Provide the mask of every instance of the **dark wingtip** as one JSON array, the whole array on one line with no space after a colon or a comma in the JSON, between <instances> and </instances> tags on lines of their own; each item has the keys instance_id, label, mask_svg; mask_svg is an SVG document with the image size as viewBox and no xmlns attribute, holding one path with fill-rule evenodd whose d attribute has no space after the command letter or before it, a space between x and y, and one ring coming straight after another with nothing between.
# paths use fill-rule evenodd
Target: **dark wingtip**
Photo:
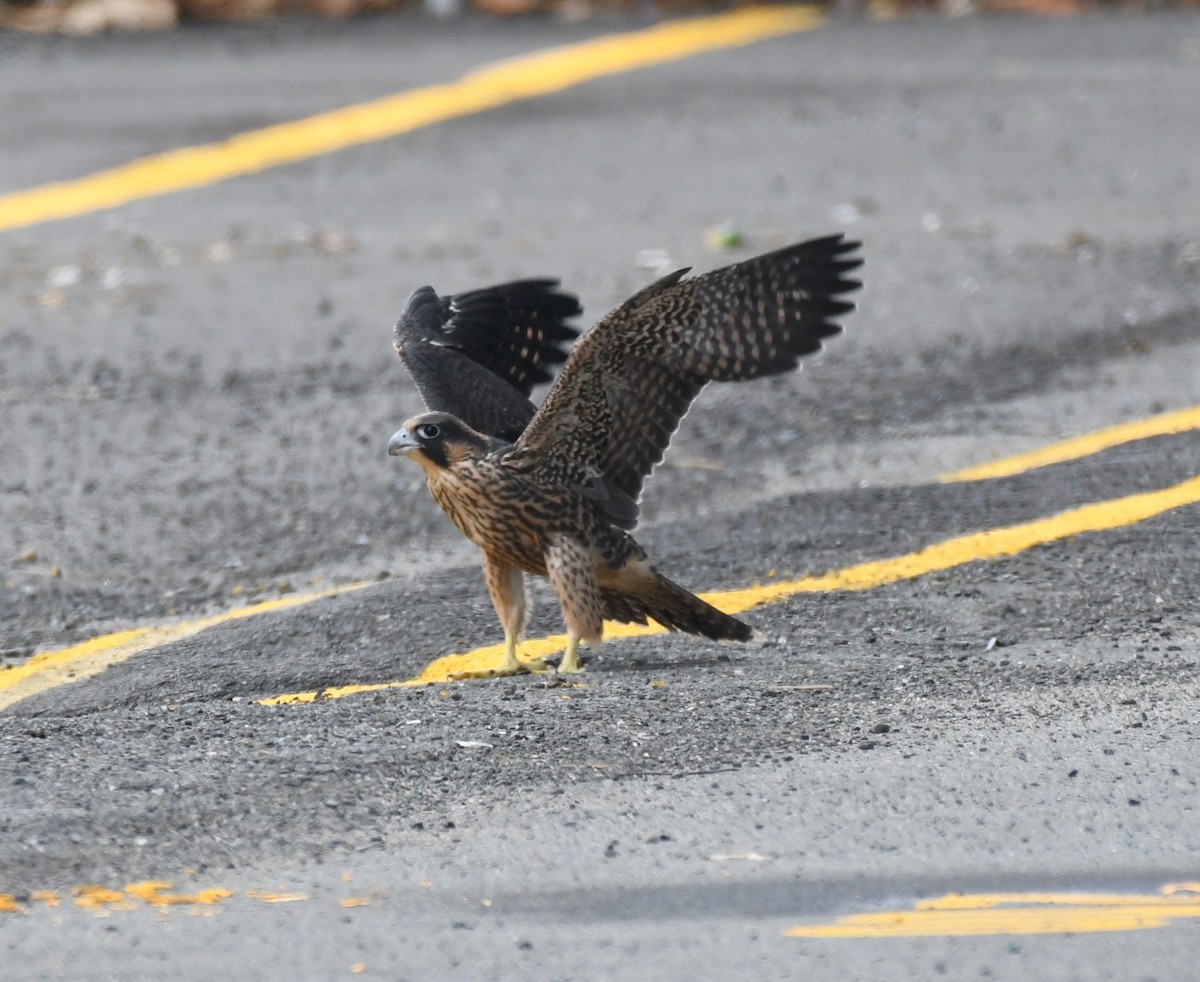
<instances>
[{"instance_id":1,"label":"dark wingtip","mask_svg":"<svg viewBox=\"0 0 1200 982\"><path fill-rule=\"evenodd\" d=\"M403 358L422 342L455 349L514 388L521 396L528 396L532 386L552 379L551 367L566 360L568 348L581 332L567 322L583 312L577 296L558 290L558 279L538 278L513 281L442 297L427 285L411 293L393 332L393 345Z\"/></svg>"},{"instance_id":2,"label":"dark wingtip","mask_svg":"<svg viewBox=\"0 0 1200 982\"><path fill-rule=\"evenodd\" d=\"M446 321L446 313L440 297L431 286L425 285L413 291L407 299L400 317L395 323L393 331L393 341L398 350L405 341L433 337L440 333Z\"/></svg>"}]
</instances>

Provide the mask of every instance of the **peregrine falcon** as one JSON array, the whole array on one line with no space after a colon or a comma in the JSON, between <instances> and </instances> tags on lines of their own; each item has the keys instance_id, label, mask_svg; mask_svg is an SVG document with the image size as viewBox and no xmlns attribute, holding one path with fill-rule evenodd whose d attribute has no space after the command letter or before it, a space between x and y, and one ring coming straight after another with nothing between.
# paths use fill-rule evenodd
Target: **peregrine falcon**
<instances>
[{"instance_id":1,"label":"peregrine falcon","mask_svg":"<svg viewBox=\"0 0 1200 982\"><path fill-rule=\"evenodd\" d=\"M837 319L855 308L844 297L862 285L846 274L860 266L859 244L839 234L807 241L690 279L686 268L666 276L635 294L591 328L575 346L541 407L514 433L510 424L501 432L425 396L429 412L410 418L388 443L388 454L409 456L423 468L432 496L464 535L481 548L486 585L505 634L504 664L479 675L505 675L549 669L540 662L523 663L516 655L526 616L524 573L548 577L561 608L569 639L557 671L581 672L578 643L599 644L604 619L645 624L649 617L666 628L721 640L748 641L755 634L747 624L711 606L658 572L630 533L637 524L641 491L695 397L708 382L744 380L786 372L841 329ZM431 290L409 308L437 299ZM474 384L476 369L472 368L463 386Z\"/></svg>"}]
</instances>

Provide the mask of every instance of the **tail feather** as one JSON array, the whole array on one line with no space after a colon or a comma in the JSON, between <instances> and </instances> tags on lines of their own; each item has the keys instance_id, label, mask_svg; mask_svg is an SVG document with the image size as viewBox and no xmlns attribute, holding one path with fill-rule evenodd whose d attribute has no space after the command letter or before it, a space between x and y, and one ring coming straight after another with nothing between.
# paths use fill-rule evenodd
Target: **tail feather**
<instances>
[{"instance_id":1,"label":"tail feather","mask_svg":"<svg viewBox=\"0 0 1200 982\"><path fill-rule=\"evenodd\" d=\"M649 617L669 630L707 637L716 640L751 641L755 633L749 625L719 610L655 571L653 582L640 584L636 593L626 593L611 589L601 589L605 618L616 622L646 624Z\"/></svg>"}]
</instances>

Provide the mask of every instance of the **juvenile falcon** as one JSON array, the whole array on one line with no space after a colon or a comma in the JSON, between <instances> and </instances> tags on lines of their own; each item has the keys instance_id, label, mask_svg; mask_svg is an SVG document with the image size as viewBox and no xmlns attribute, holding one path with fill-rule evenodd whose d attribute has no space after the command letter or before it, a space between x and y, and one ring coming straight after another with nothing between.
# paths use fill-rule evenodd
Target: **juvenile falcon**
<instances>
[{"instance_id":1,"label":"juvenile falcon","mask_svg":"<svg viewBox=\"0 0 1200 982\"><path fill-rule=\"evenodd\" d=\"M449 296L440 296L428 285L413 292L393 330L393 345L415 384L427 409L452 413L475 430L511 443L518 437L536 411L528 397L534 384L551 380L549 368L566 360L566 348L579 334L565 322L583 312L575 296L557 291L558 280L532 278Z\"/></svg>"},{"instance_id":2,"label":"juvenile falcon","mask_svg":"<svg viewBox=\"0 0 1200 982\"><path fill-rule=\"evenodd\" d=\"M862 285L846 274L861 265L857 243L836 235L810 240L687 280L682 269L643 289L597 323L577 343L544 402L513 442L479 429L448 411L431 411L408 420L387 444L390 455L408 455L423 468L431 494L461 532L481 548L486 585L505 633L505 663L483 675L507 675L546 667L519 662L516 647L525 625L524 572L548 577L561 607L569 638L559 672L579 672L578 642L600 643L604 619L645 624L650 617L666 628L721 640L747 641L754 635L748 624L723 613L658 573L629 532L636 526L641 491L694 398L708 382L745 380L795 369L800 356L820 349L822 340L842 331L836 319L855 308L844 297Z\"/></svg>"}]
</instances>

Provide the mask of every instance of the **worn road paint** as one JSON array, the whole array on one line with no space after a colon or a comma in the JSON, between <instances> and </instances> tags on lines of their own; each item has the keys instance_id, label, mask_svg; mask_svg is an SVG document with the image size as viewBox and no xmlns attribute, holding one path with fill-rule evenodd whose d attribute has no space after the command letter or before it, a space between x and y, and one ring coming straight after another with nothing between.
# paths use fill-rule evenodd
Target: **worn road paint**
<instances>
[{"instance_id":1,"label":"worn road paint","mask_svg":"<svg viewBox=\"0 0 1200 982\"><path fill-rule=\"evenodd\" d=\"M1166 884L1154 895L1135 895L1116 893L1047 892L952 894L918 901L913 908L917 910L976 910L1018 905L1065 905L1101 907L1106 906L1127 906L1131 904L1160 903L1166 901L1191 903L1200 902L1200 883ZM1195 895L1181 897L1181 893Z\"/></svg>"},{"instance_id":2,"label":"worn road paint","mask_svg":"<svg viewBox=\"0 0 1200 982\"><path fill-rule=\"evenodd\" d=\"M801 593L861 591L975 562L1013 556L1035 546L1046 544L1087 532L1101 531L1137 523L1177 508L1200 502L1200 476L1163 489L1085 505L1032 521L955 537L900 556L862 563L822 575L735 590L700 594L707 601L730 615ZM298 704L393 688L447 682L455 675L499 665L503 657L503 644L495 644L463 653L444 656L429 664L419 675L406 681L353 685L279 695L257 701L268 706ZM527 658L541 658L564 651L567 641L565 634L525 641L521 654ZM610 639L664 633L662 626L605 623L605 637Z\"/></svg>"},{"instance_id":3,"label":"worn road paint","mask_svg":"<svg viewBox=\"0 0 1200 982\"><path fill-rule=\"evenodd\" d=\"M818 939L845 938L893 938L1110 932L1153 929L1167 926L1177 919L1200 918L1200 895L1180 895L1181 891L1165 889L1158 895L1084 894L1056 893L950 895L919 902L910 910L841 916L832 923L794 927L784 932L787 937Z\"/></svg>"},{"instance_id":4,"label":"worn road paint","mask_svg":"<svg viewBox=\"0 0 1200 982\"><path fill-rule=\"evenodd\" d=\"M1016 455L941 475L938 480L943 483L974 481L1010 476L1050 465L1079 459L1121 444L1153 437L1176 434L1200 428L1200 405L1108 427L1042 447L1030 452Z\"/></svg>"},{"instance_id":5,"label":"worn road paint","mask_svg":"<svg viewBox=\"0 0 1200 982\"><path fill-rule=\"evenodd\" d=\"M829 924L798 926L784 932L787 936L806 938L881 938L1013 934L1078 933L1146 929L1165 926L1178 919L1200 917L1200 882L1165 885L1158 894L1142 895L1121 894L1043 893L953 894L916 902L911 910L844 916ZM191 892L175 892L172 882L151 880L126 884L121 890L95 884L80 885L68 893L76 907L98 913L135 910L142 905L154 907L212 907L240 895L225 887L211 887ZM57 891L36 891L24 896L0 892L0 913L29 913L35 907L58 908L62 899ZM240 896L251 901L274 904L310 901L308 893L276 892L255 889L242 891ZM382 893L338 899L340 908L364 907L384 899ZM760 858L751 853L740 858Z\"/></svg>"},{"instance_id":6,"label":"worn road paint","mask_svg":"<svg viewBox=\"0 0 1200 982\"><path fill-rule=\"evenodd\" d=\"M370 586L374 581L354 583L283 597L201 618L186 620L171 625L136 628L96 637L66 648L37 654L24 663L0 672L0 710L39 693L61 685L91 677L111 666L147 650L188 638L208 629L228 622L294 608Z\"/></svg>"},{"instance_id":7,"label":"worn road paint","mask_svg":"<svg viewBox=\"0 0 1200 982\"><path fill-rule=\"evenodd\" d=\"M727 14L666 23L659 26L555 48L490 64L450 83L419 88L306 118L239 134L217 143L187 147L140 159L78 179L33 188L0 197L0 232L112 208L133 201L198 187L406 133L439 123L567 89L588 81L821 26L823 18L814 7L747 7Z\"/></svg>"},{"instance_id":8,"label":"worn road paint","mask_svg":"<svg viewBox=\"0 0 1200 982\"><path fill-rule=\"evenodd\" d=\"M212 887L191 892L176 892L171 881L150 880L130 883L119 889L97 884L86 884L75 887L68 893L76 907L102 914L114 911L132 911L140 906L161 907L211 907L236 896L235 891L221 887ZM57 891L35 891L26 896L0 892L0 913L27 913L35 906L57 908L63 900ZM241 893L245 899L270 904L306 901L310 897L306 894L273 892L258 890L248 890Z\"/></svg>"},{"instance_id":9,"label":"worn road paint","mask_svg":"<svg viewBox=\"0 0 1200 982\"><path fill-rule=\"evenodd\" d=\"M310 899L310 895L302 892L286 892L253 890L246 892L245 896L250 899L270 904L278 904L304 902Z\"/></svg>"}]
</instances>

